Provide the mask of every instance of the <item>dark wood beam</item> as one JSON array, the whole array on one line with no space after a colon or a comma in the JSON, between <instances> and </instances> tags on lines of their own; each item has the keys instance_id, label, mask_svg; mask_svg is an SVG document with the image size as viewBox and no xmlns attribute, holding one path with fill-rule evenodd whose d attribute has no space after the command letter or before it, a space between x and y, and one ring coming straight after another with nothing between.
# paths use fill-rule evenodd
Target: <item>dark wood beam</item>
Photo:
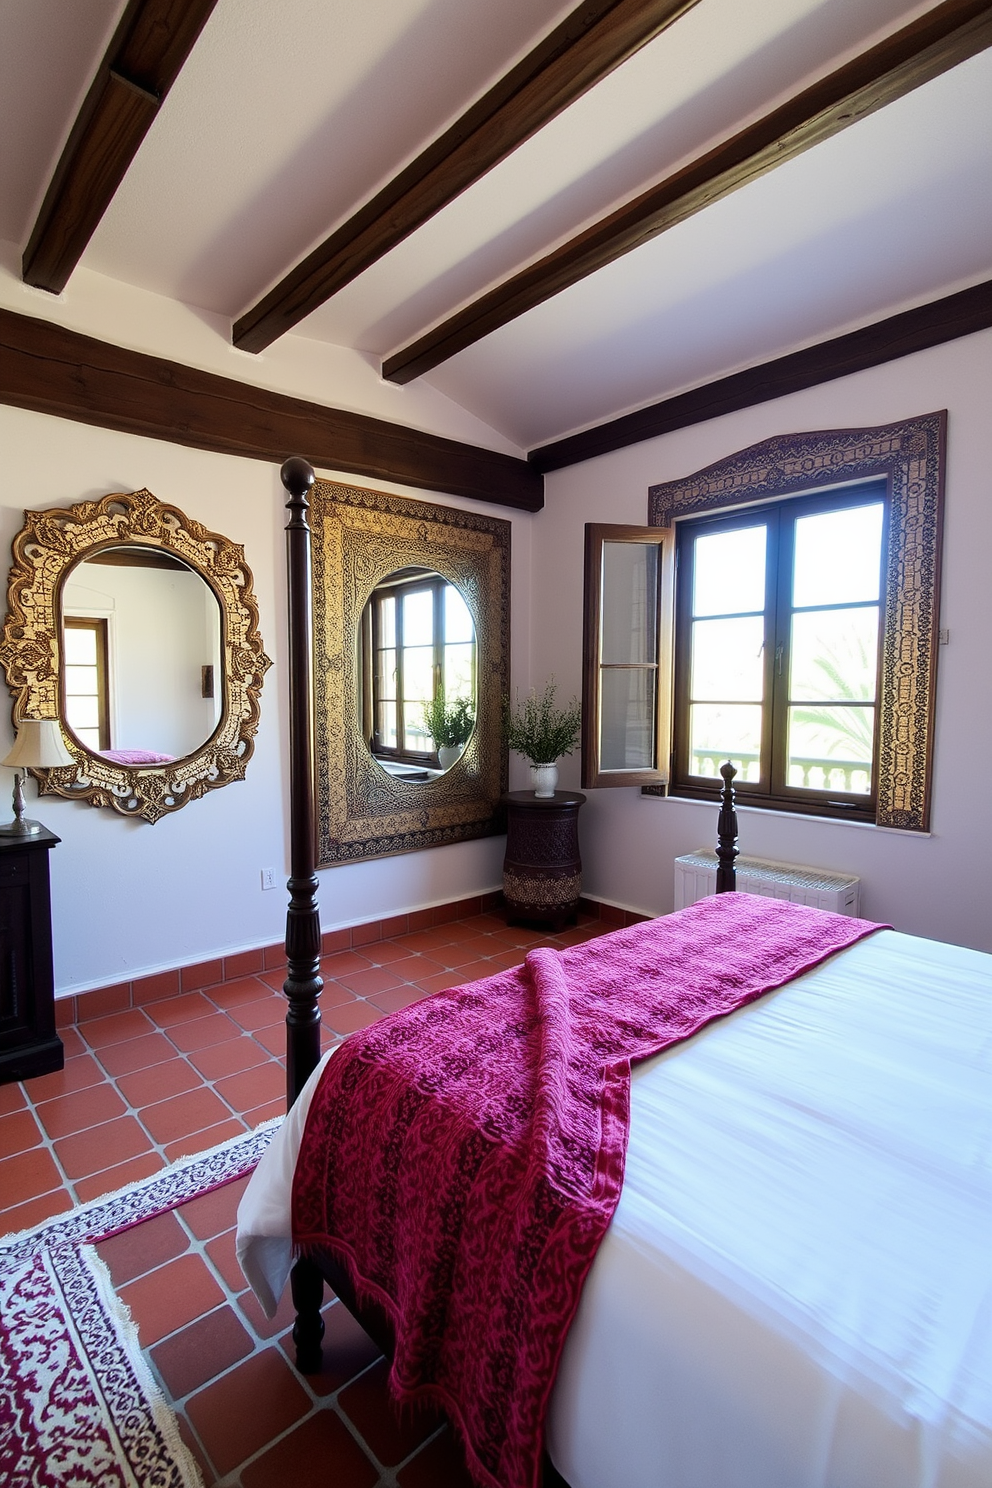
<instances>
[{"instance_id":1,"label":"dark wood beam","mask_svg":"<svg viewBox=\"0 0 992 1488\"><path fill-rule=\"evenodd\" d=\"M534 469L544 474L701 422L864 370L992 326L992 279L962 291L887 318L879 322L723 378L531 451L529 458Z\"/></svg>"},{"instance_id":2,"label":"dark wood beam","mask_svg":"<svg viewBox=\"0 0 992 1488\"><path fill-rule=\"evenodd\" d=\"M332 296L492 168L562 110L695 5L699 0L586 0L410 164L312 252L234 324L234 345L258 353Z\"/></svg>"},{"instance_id":3,"label":"dark wood beam","mask_svg":"<svg viewBox=\"0 0 992 1488\"><path fill-rule=\"evenodd\" d=\"M481 297L384 361L383 377L400 385L411 381L507 323L694 214L992 44L992 4L987 0L949 0L818 82Z\"/></svg>"},{"instance_id":4,"label":"dark wood beam","mask_svg":"<svg viewBox=\"0 0 992 1488\"><path fill-rule=\"evenodd\" d=\"M315 466L530 511L543 506L543 479L525 460L379 419L294 398L84 336L47 321L0 309L0 402L87 423L201 449L267 461L278 466L293 452L304 448Z\"/></svg>"},{"instance_id":5,"label":"dark wood beam","mask_svg":"<svg viewBox=\"0 0 992 1488\"><path fill-rule=\"evenodd\" d=\"M216 0L130 0L74 123L24 253L22 271L25 282L53 293L61 292L103 216L167 94L216 4Z\"/></svg>"}]
</instances>

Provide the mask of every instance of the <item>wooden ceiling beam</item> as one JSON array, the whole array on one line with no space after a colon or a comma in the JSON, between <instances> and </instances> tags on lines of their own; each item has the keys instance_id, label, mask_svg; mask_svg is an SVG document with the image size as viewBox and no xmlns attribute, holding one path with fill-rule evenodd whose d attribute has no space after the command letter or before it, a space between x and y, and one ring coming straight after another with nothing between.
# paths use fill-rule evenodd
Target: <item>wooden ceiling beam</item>
<instances>
[{"instance_id":1,"label":"wooden ceiling beam","mask_svg":"<svg viewBox=\"0 0 992 1488\"><path fill-rule=\"evenodd\" d=\"M942 73L992 44L992 4L987 0L948 0L821 80L468 305L382 363L383 378L404 385L538 305L762 175Z\"/></svg>"},{"instance_id":2,"label":"wooden ceiling beam","mask_svg":"<svg viewBox=\"0 0 992 1488\"><path fill-rule=\"evenodd\" d=\"M233 343L244 351L259 352L293 327L439 211L549 121L698 2L694 0L586 0L437 139L234 323Z\"/></svg>"},{"instance_id":3,"label":"wooden ceiling beam","mask_svg":"<svg viewBox=\"0 0 992 1488\"><path fill-rule=\"evenodd\" d=\"M62 292L215 5L217 0L130 0L96 73L55 170L23 256L22 273L26 283L53 293Z\"/></svg>"},{"instance_id":4,"label":"wooden ceiling beam","mask_svg":"<svg viewBox=\"0 0 992 1488\"><path fill-rule=\"evenodd\" d=\"M289 455L303 449L314 466L529 511L538 511L543 505L543 478L522 459L377 418L309 402L85 336L42 319L0 309L0 403L204 450L262 460L280 466Z\"/></svg>"}]
</instances>

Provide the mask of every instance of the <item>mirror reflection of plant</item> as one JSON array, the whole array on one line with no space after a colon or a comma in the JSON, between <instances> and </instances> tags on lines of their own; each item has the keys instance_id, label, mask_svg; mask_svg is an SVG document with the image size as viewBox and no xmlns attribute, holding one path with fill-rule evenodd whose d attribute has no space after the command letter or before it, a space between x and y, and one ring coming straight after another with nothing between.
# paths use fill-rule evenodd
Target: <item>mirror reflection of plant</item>
<instances>
[{"instance_id":1,"label":"mirror reflection of plant","mask_svg":"<svg viewBox=\"0 0 992 1488\"><path fill-rule=\"evenodd\" d=\"M849 670L844 670L844 661L833 651L815 657L812 666L822 679L816 689L824 699L822 706L794 707L792 713L794 721L819 731L824 757L835 758L844 750L844 758L871 761L873 749L873 717L868 713L873 707L873 698L850 682L850 675L864 677L870 674L874 666L860 637L852 637L848 650ZM831 709L831 702L862 703L864 707Z\"/></svg>"},{"instance_id":2,"label":"mirror reflection of plant","mask_svg":"<svg viewBox=\"0 0 992 1488\"><path fill-rule=\"evenodd\" d=\"M504 698L504 731L509 748L535 764L548 764L573 751L579 739L581 726L581 705L575 697L563 708L555 707L556 683L552 675L540 696L533 690L521 705L518 693L514 709L508 698Z\"/></svg>"},{"instance_id":3,"label":"mirror reflection of plant","mask_svg":"<svg viewBox=\"0 0 992 1488\"><path fill-rule=\"evenodd\" d=\"M471 735L475 718L470 701L462 696L449 703L441 695L423 705L424 726L438 748L453 748L465 743Z\"/></svg>"}]
</instances>

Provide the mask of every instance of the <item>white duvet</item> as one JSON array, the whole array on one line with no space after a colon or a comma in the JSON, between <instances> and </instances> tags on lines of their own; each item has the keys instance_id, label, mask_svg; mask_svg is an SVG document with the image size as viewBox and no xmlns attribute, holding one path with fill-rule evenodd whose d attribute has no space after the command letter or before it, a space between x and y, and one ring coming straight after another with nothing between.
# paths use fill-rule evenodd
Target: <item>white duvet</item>
<instances>
[{"instance_id":1,"label":"white duvet","mask_svg":"<svg viewBox=\"0 0 992 1488\"><path fill-rule=\"evenodd\" d=\"M572 1488L992 1488L992 957L886 931L853 946L786 987L634 1070L626 1181L617 1211L593 1267L565 1348L548 1418L548 1450ZM306 1105L301 1097L255 1174L239 1209L239 1257L263 1306L273 1309L290 1268L288 1196Z\"/></svg>"}]
</instances>

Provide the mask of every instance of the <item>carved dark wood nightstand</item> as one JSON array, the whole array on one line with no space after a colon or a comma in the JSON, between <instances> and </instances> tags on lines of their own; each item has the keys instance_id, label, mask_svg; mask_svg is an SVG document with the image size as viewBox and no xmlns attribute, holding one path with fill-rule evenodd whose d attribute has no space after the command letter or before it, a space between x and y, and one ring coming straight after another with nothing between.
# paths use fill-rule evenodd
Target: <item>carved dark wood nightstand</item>
<instances>
[{"instance_id":1,"label":"carved dark wood nightstand","mask_svg":"<svg viewBox=\"0 0 992 1488\"><path fill-rule=\"evenodd\" d=\"M45 828L30 836L0 837L0 1083L22 1080L63 1068L63 1047L55 1029L53 965L49 876L49 851L61 840Z\"/></svg>"},{"instance_id":2,"label":"carved dark wood nightstand","mask_svg":"<svg viewBox=\"0 0 992 1488\"><path fill-rule=\"evenodd\" d=\"M578 812L587 797L577 792L557 791L550 798L538 798L533 791L509 792L500 799L507 811L507 845L503 868L503 889L508 923L550 923L556 930L575 919L581 890L581 867L577 830Z\"/></svg>"}]
</instances>

